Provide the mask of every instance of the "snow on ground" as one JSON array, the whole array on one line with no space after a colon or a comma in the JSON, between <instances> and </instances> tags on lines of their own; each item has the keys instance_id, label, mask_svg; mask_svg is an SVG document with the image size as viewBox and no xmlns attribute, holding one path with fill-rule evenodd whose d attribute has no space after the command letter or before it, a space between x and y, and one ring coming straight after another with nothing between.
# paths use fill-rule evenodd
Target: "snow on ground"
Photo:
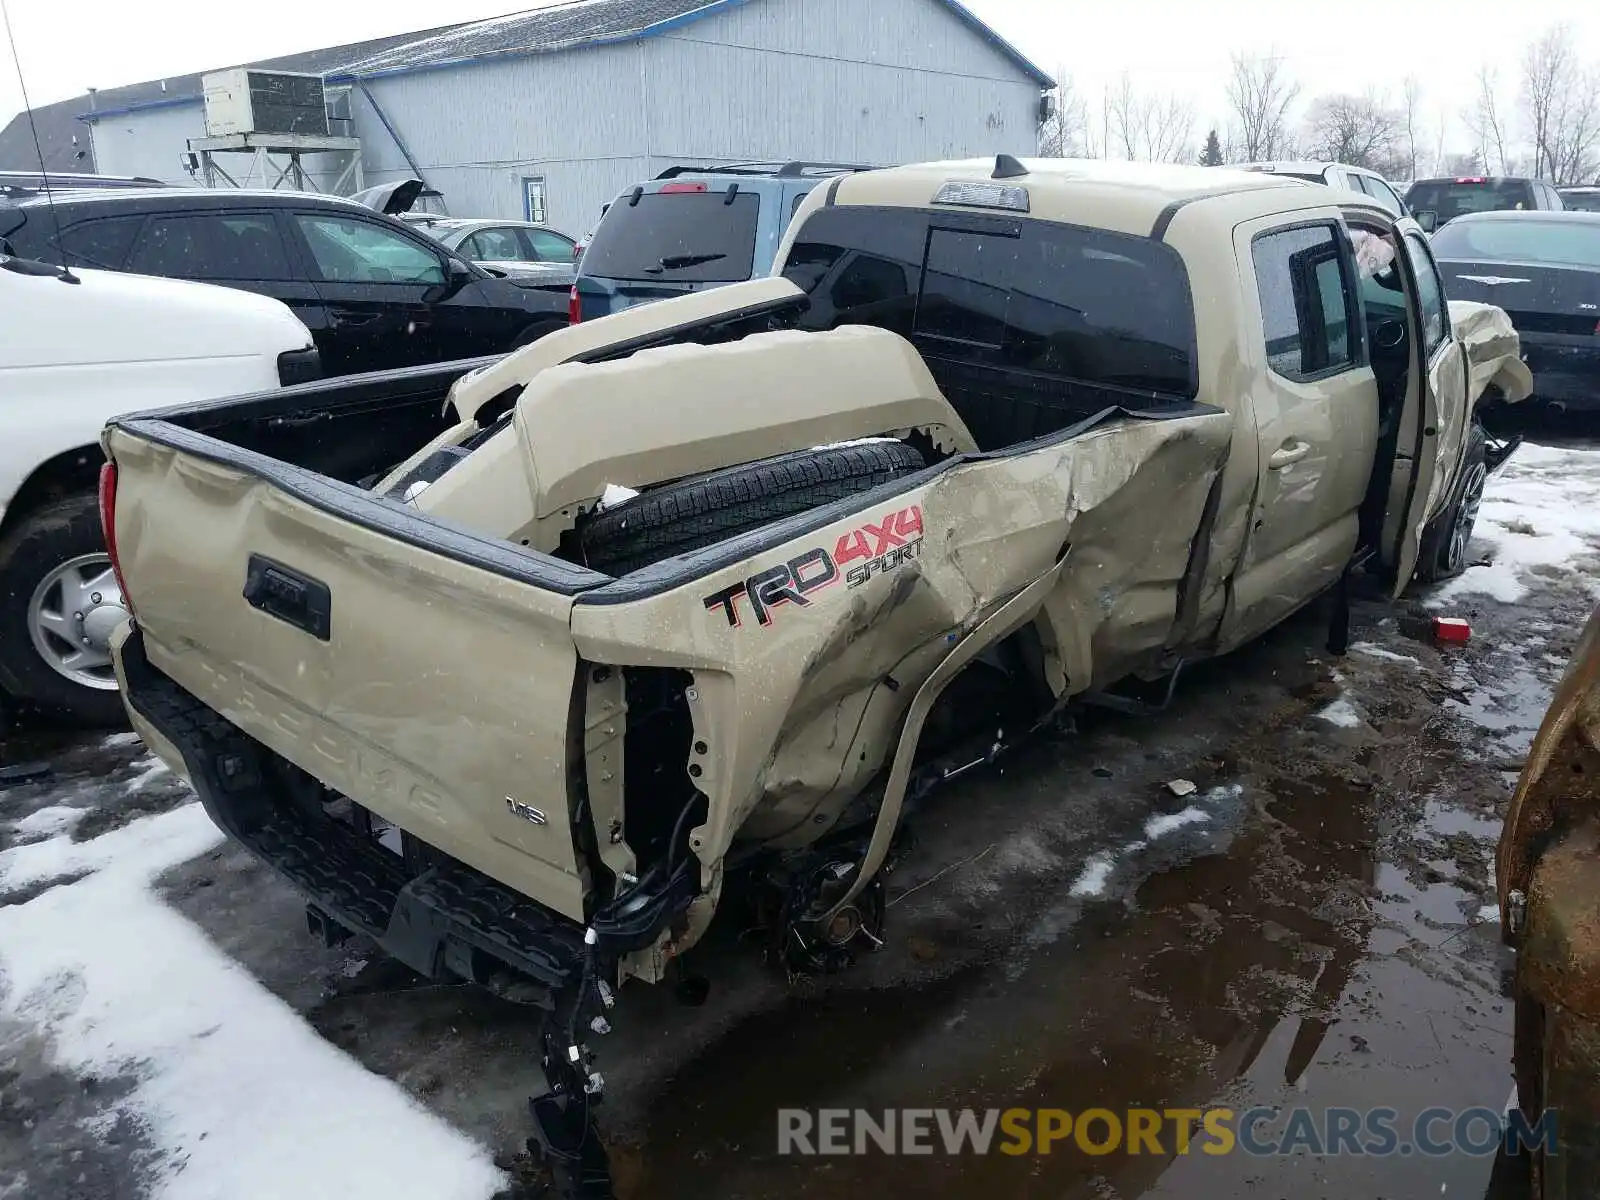
<instances>
[{"instance_id":1,"label":"snow on ground","mask_svg":"<svg viewBox=\"0 0 1600 1200\"><path fill-rule=\"evenodd\" d=\"M1339 698L1315 714L1317 718L1340 728L1356 728L1362 724L1362 717L1349 698Z\"/></svg>"},{"instance_id":2,"label":"snow on ground","mask_svg":"<svg viewBox=\"0 0 1600 1200\"><path fill-rule=\"evenodd\" d=\"M59 1065L82 1076L133 1076L140 1082L124 1102L162 1155L149 1191L158 1200L331 1196L352 1200L485 1200L504 1183L487 1152L330 1044L156 895L151 884L163 872L217 846L222 836L195 802L77 844L64 835L0 852L0 892L63 879L27 902L6 907L0 926L0 1013L34 1026L50 1038ZM45 808L31 818L44 830L57 818Z\"/></svg>"},{"instance_id":3,"label":"snow on ground","mask_svg":"<svg viewBox=\"0 0 1600 1200\"><path fill-rule=\"evenodd\" d=\"M1409 665L1415 667L1420 667L1420 660L1416 657L1398 653L1369 642L1358 642L1351 645L1350 649L1354 652L1379 660Z\"/></svg>"},{"instance_id":4,"label":"snow on ground","mask_svg":"<svg viewBox=\"0 0 1600 1200\"><path fill-rule=\"evenodd\" d=\"M1527 579L1541 568L1561 567L1600 553L1600 455L1593 450L1579 450L1524 444L1487 486L1470 553L1480 557L1487 547L1491 563L1468 568L1461 576L1439 588L1428 601L1433 607L1463 594L1483 594L1505 603L1519 602L1537 582ZM1590 585L1600 597L1600 584L1591 577Z\"/></svg>"}]
</instances>

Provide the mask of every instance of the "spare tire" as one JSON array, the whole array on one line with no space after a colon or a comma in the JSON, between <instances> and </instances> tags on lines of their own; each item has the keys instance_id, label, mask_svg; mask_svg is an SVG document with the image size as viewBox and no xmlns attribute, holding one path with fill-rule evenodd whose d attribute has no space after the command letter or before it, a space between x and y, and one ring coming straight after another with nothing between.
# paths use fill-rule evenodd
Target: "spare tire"
<instances>
[{"instance_id":1,"label":"spare tire","mask_svg":"<svg viewBox=\"0 0 1600 1200\"><path fill-rule=\"evenodd\" d=\"M856 494L923 469L926 464L920 452L903 442L883 439L796 452L685 479L647 492L581 521L575 531L583 563L611 575L621 575L661 560L696 550L758 527Z\"/></svg>"}]
</instances>

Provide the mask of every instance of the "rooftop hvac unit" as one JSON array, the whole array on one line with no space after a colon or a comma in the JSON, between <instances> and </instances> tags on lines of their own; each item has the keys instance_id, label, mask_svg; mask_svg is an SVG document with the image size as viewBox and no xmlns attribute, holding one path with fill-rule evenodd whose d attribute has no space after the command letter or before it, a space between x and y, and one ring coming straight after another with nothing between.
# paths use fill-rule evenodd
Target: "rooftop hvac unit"
<instances>
[{"instance_id":1,"label":"rooftop hvac unit","mask_svg":"<svg viewBox=\"0 0 1600 1200\"><path fill-rule=\"evenodd\" d=\"M323 82L321 75L238 68L206 74L202 79L207 137L242 134L295 135L327 137L329 132Z\"/></svg>"}]
</instances>

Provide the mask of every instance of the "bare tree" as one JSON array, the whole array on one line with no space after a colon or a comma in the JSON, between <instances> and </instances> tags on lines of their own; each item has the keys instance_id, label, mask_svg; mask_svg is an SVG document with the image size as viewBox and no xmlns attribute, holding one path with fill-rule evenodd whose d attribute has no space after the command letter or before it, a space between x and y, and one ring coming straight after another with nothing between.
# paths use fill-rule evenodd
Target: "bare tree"
<instances>
[{"instance_id":1,"label":"bare tree","mask_svg":"<svg viewBox=\"0 0 1600 1200\"><path fill-rule=\"evenodd\" d=\"M1487 170L1493 170L1503 175L1509 173L1510 161L1507 154L1509 135L1506 107L1501 99L1497 72L1486 64L1479 68L1477 75L1477 91L1474 101L1462 114L1463 120L1475 138L1478 155Z\"/></svg>"},{"instance_id":2,"label":"bare tree","mask_svg":"<svg viewBox=\"0 0 1600 1200\"><path fill-rule=\"evenodd\" d=\"M1176 95L1139 91L1126 71L1113 89L1108 89L1106 105L1107 138L1111 152L1124 159L1168 162L1189 161L1193 153L1192 136L1195 117L1192 103Z\"/></svg>"},{"instance_id":3,"label":"bare tree","mask_svg":"<svg viewBox=\"0 0 1600 1200\"><path fill-rule=\"evenodd\" d=\"M1107 90L1106 105L1108 134L1107 157L1115 149L1119 157L1129 160L1138 158L1140 131L1142 125L1144 98L1137 92L1128 73L1124 72L1115 86Z\"/></svg>"},{"instance_id":4,"label":"bare tree","mask_svg":"<svg viewBox=\"0 0 1600 1200\"><path fill-rule=\"evenodd\" d=\"M1403 138L1404 115L1387 104L1381 95L1370 92L1363 95L1333 94L1320 97L1310 105L1307 116L1308 151L1318 158L1374 169L1387 174L1399 174L1398 154Z\"/></svg>"},{"instance_id":5,"label":"bare tree","mask_svg":"<svg viewBox=\"0 0 1600 1200\"><path fill-rule=\"evenodd\" d=\"M1416 178L1419 155L1419 144L1424 136L1421 113L1422 91L1420 82L1415 75L1405 78L1403 89L1403 105L1402 109L1404 129L1405 169L1404 177L1409 180Z\"/></svg>"},{"instance_id":6,"label":"bare tree","mask_svg":"<svg viewBox=\"0 0 1600 1200\"><path fill-rule=\"evenodd\" d=\"M1057 71L1057 87L1049 95L1050 110L1040 127L1040 154L1045 157L1083 157L1088 155L1089 129L1088 106L1067 72Z\"/></svg>"},{"instance_id":7,"label":"bare tree","mask_svg":"<svg viewBox=\"0 0 1600 1200\"><path fill-rule=\"evenodd\" d=\"M1265 55L1250 56L1235 54L1232 59L1232 70L1227 85L1228 102L1236 118L1236 126L1230 133L1230 147L1242 161L1257 161L1283 157L1290 151L1290 109L1300 93L1300 85L1289 78L1283 59L1269 52Z\"/></svg>"},{"instance_id":8,"label":"bare tree","mask_svg":"<svg viewBox=\"0 0 1600 1200\"><path fill-rule=\"evenodd\" d=\"M1532 140L1534 175L1559 183L1586 182L1600 144L1600 103L1595 96L1596 72L1583 66L1573 48L1576 40L1572 26L1563 23L1552 26L1524 51L1520 97Z\"/></svg>"}]
</instances>

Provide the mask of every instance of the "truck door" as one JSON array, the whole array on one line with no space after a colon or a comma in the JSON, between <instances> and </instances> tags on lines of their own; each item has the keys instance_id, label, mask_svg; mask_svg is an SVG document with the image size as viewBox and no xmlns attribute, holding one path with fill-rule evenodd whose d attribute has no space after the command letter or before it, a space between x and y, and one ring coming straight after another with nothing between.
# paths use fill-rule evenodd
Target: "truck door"
<instances>
[{"instance_id":1,"label":"truck door","mask_svg":"<svg viewBox=\"0 0 1600 1200\"><path fill-rule=\"evenodd\" d=\"M1231 645L1272 625L1335 582L1357 546L1361 508L1377 443L1377 389L1360 334L1355 265L1347 234L1332 212L1326 218L1286 220L1281 216L1246 222L1235 229L1235 249L1242 272L1245 333L1241 351L1254 359L1245 375L1258 439L1257 484L1246 543L1222 637Z\"/></svg>"},{"instance_id":2,"label":"truck door","mask_svg":"<svg viewBox=\"0 0 1600 1200\"><path fill-rule=\"evenodd\" d=\"M1437 510L1460 464L1468 419L1464 354L1453 334L1441 279L1419 226L1408 218L1396 224L1394 238L1399 243L1395 264L1407 303L1410 367L1393 450L1381 456L1375 468L1379 482L1387 478L1387 496L1378 553L1383 569L1392 577L1392 596L1400 597L1416 570L1424 526Z\"/></svg>"}]
</instances>

